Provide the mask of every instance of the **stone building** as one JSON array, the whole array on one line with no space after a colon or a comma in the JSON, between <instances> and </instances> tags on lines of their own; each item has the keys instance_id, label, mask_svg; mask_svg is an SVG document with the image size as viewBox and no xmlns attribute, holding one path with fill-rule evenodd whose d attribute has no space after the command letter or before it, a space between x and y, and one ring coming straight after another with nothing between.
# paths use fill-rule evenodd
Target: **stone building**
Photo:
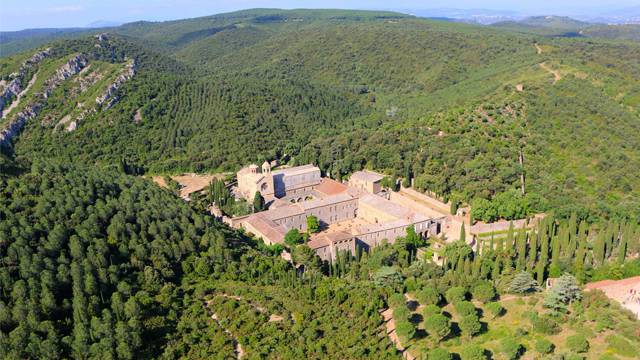
<instances>
[{"instance_id":1,"label":"stone building","mask_svg":"<svg viewBox=\"0 0 640 360\"><path fill-rule=\"evenodd\" d=\"M318 167L311 165L306 165L276 170L272 171L271 164L265 161L260 168L253 164L238 171L237 176L238 185L237 186L239 194L248 201L252 201L256 192L260 192L266 201L271 201L277 198L294 199L302 202L321 181L321 173Z\"/></svg>"},{"instance_id":2,"label":"stone building","mask_svg":"<svg viewBox=\"0 0 640 360\"><path fill-rule=\"evenodd\" d=\"M349 186L358 189L363 190L371 194L376 194L382 191L382 186L381 184L384 177L383 175L367 170L354 172L349 179Z\"/></svg>"},{"instance_id":3,"label":"stone building","mask_svg":"<svg viewBox=\"0 0 640 360\"><path fill-rule=\"evenodd\" d=\"M289 230L296 229L302 232L307 231L307 217L312 216L317 217L323 231L312 235L307 245L311 248L324 260L333 260L339 251L348 251L355 255L357 246L367 250L380 244L384 241L392 243L399 237L405 236L407 227L412 226L421 237L440 234L443 218L429 218L375 194L382 192L379 183L383 176L357 173L355 180L349 182L349 186L327 178L321 179L316 167L307 165L302 167L286 169L282 173L282 181L273 175L269 181L269 174L277 173L263 168L262 172L257 172L257 166L247 167L242 179L247 195L256 188L261 189L263 184L267 184L262 194L266 199L270 194L272 180L275 198L269 210L232 220L232 226L243 228L269 245L284 242L284 237ZM241 173L238 177L240 186Z\"/></svg>"}]
</instances>

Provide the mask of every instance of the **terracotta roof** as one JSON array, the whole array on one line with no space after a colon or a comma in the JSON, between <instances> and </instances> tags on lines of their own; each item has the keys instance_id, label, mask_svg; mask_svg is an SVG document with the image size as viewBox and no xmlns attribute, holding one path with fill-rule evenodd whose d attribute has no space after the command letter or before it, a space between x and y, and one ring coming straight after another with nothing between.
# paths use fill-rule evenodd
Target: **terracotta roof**
<instances>
[{"instance_id":1,"label":"terracotta roof","mask_svg":"<svg viewBox=\"0 0 640 360\"><path fill-rule=\"evenodd\" d=\"M385 177L384 176L378 173L366 170L362 170L364 171L359 171L355 172L351 175L350 180L358 180L370 182L376 182L381 180Z\"/></svg>"},{"instance_id":2,"label":"terracotta roof","mask_svg":"<svg viewBox=\"0 0 640 360\"><path fill-rule=\"evenodd\" d=\"M347 186L334 180L327 178L323 178L321 182L315 189L315 190L323 195L328 196L337 194L342 193L348 190Z\"/></svg>"},{"instance_id":3,"label":"terracotta roof","mask_svg":"<svg viewBox=\"0 0 640 360\"><path fill-rule=\"evenodd\" d=\"M341 231L337 231L335 232L325 233L319 234L307 243L308 247L314 250L323 247L328 246L332 243L344 240L352 239L354 235Z\"/></svg>"},{"instance_id":4,"label":"terracotta roof","mask_svg":"<svg viewBox=\"0 0 640 360\"><path fill-rule=\"evenodd\" d=\"M286 230L283 226L279 225L268 219L263 218L260 214L256 214L247 218L243 222L248 224L254 228L258 231L263 235L268 238L268 240L274 243L283 243Z\"/></svg>"},{"instance_id":5,"label":"terracotta roof","mask_svg":"<svg viewBox=\"0 0 640 360\"><path fill-rule=\"evenodd\" d=\"M298 215L304 214L303 208L298 204L290 204L290 205L273 208L266 211L259 213L265 218L271 220L275 220L293 216Z\"/></svg>"}]
</instances>

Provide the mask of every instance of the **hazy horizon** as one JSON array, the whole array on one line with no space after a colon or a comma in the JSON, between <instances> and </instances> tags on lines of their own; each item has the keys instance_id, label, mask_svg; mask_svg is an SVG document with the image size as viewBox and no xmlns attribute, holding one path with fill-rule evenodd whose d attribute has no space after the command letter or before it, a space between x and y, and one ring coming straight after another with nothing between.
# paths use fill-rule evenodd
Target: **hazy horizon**
<instances>
[{"instance_id":1,"label":"hazy horizon","mask_svg":"<svg viewBox=\"0 0 640 360\"><path fill-rule=\"evenodd\" d=\"M376 0L349 0L345 1L329 0L324 1L310 0L301 1L287 0L219 0L214 3L204 0L160 0L138 1L114 0L108 3L92 0L81 2L62 0L32 0L20 2L11 2L7 0L1 0L2 10L0 14L0 31L16 31L26 29L84 27L96 22L123 23L142 20L151 21L162 21L196 17L253 8L322 8L376 10L388 10L408 13L415 12L426 12L445 9L502 11L515 13L525 16L548 15L588 17L596 18L613 11L640 6L635 0L619 0L607 3L596 0L572 0L559 2L526 0L515 3L503 0L492 0L478 1L464 0L436 1L397 0L391 8L386 1Z\"/></svg>"}]
</instances>

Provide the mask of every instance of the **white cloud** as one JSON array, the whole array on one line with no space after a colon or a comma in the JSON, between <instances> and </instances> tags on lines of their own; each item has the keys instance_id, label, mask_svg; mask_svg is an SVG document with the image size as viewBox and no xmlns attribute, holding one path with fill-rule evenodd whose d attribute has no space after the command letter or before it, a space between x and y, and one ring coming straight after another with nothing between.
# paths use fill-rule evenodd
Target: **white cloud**
<instances>
[{"instance_id":1,"label":"white cloud","mask_svg":"<svg viewBox=\"0 0 640 360\"><path fill-rule=\"evenodd\" d=\"M62 6L52 7L46 9L47 12L52 13L65 13L78 12L84 10L84 7L79 5L66 5Z\"/></svg>"}]
</instances>

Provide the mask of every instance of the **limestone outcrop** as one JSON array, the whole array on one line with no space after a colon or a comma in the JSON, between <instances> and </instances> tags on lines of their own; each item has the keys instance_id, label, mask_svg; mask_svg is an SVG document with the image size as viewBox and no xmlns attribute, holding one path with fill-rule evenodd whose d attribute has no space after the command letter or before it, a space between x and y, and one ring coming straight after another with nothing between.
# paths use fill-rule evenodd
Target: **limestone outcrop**
<instances>
[{"instance_id":1,"label":"limestone outcrop","mask_svg":"<svg viewBox=\"0 0 640 360\"><path fill-rule=\"evenodd\" d=\"M65 80L78 73L89 64L86 55L80 54L73 57L66 63L62 66L56 70L55 74L45 82L45 87L43 95L46 100L53 90Z\"/></svg>"},{"instance_id":2,"label":"limestone outcrop","mask_svg":"<svg viewBox=\"0 0 640 360\"><path fill-rule=\"evenodd\" d=\"M50 54L50 49L45 49L45 50L37 52L30 58L26 60L22 63L18 72L12 73L9 77L8 81L3 82L3 84L0 88L0 113L9 104L24 90L25 78L28 71L35 65L39 63Z\"/></svg>"},{"instance_id":3,"label":"limestone outcrop","mask_svg":"<svg viewBox=\"0 0 640 360\"><path fill-rule=\"evenodd\" d=\"M48 97L56 87L60 85L65 80L78 73L88 64L88 60L85 55L81 54L73 57L62 66L56 70L55 74L45 81L45 89L40 93L36 94L35 100L21 111L0 130L0 146L9 146L11 141L19 132L27 121L36 117L45 105Z\"/></svg>"},{"instance_id":4,"label":"limestone outcrop","mask_svg":"<svg viewBox=\"0 0 640 360\"><path fill-rule=\"evenodd\" d=\"M118 76L114 82L109 85L107 89L104 93L96 98L96 102L98 106L102 106L103 109L108 109L112 107L120 98L117 93L117 91L124 83L132 78L136 74L137 66L135 60L130 60L127 64L125 69L123 73Z\"/></svg>"}]
</instances>

